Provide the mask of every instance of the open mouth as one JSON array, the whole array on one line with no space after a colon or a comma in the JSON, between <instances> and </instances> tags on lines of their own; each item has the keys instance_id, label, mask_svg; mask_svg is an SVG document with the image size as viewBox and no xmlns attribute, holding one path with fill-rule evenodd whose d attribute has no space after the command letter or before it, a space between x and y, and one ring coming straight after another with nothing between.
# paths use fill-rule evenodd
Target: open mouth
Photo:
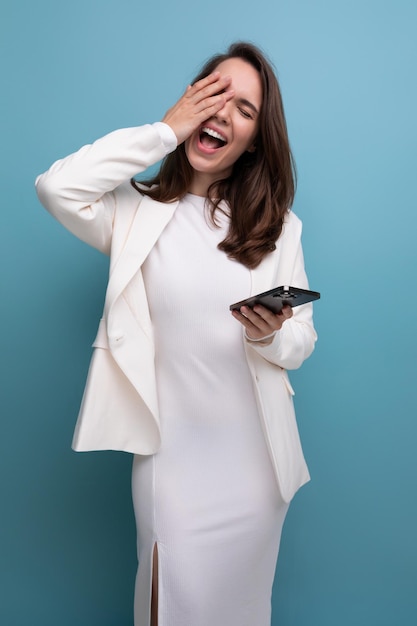
<instances>
[{"instance_id":1,"label":"open mouth","mask_svg":"<svg viewBox=\"0 0 417 626\"><path fill-rule=\"evenodd\" d=\"M207 148L212 149L216 149L224 147L227 143L227 139L222 135L218 132L208 127L201 127L199 138L202 145Z\"/></svg>"}]
</instances>

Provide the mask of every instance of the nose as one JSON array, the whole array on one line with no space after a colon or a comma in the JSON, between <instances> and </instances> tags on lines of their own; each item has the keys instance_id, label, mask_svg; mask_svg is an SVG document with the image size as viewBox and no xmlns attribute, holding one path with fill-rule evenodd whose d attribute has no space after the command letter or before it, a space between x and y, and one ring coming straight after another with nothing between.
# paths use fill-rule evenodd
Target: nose
<instances>
[{"instance_id":1,"label":"nose","mask_svg":"<svg viewBox=\"0 0 417 626\"><path fill-rule=\"evenodd\" d=\"M230 118L230 114L231 100L227 100L223 107L216 113L214 117L220 122L224 124L228 123Z\"/></svg>"}]
</instances>

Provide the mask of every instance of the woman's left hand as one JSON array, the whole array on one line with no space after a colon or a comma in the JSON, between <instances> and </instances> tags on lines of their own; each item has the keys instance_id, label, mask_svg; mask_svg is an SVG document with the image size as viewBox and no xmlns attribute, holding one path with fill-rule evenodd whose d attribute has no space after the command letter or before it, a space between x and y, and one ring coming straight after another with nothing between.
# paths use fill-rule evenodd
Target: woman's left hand
<instances>
[{"instance_id":1,"label":"woman's left hand","mask_svg":"<svg viewBox=\"0 0 417 626\"><path fill-rule=\"evenodd\" d=\"M292 317L293 313L291 306L284 306L278 314L261 305L255 305L253 308L242 306L240 310L233 310L231 315L236 319L245 327L247 335L249 339L259 340L270 335L281 328L284 322L288 319Z\"/></svg>"}]
</instances>

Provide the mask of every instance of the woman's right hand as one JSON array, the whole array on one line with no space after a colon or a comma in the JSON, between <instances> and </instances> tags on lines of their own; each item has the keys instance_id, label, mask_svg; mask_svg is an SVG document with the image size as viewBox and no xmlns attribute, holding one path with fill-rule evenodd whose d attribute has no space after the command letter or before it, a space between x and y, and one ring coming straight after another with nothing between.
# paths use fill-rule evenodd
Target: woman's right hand
<instances>
[{"instance_id":1,"label":"woman's right hand","mask_svg":"<svg viewBox=\"0 0 417 626\"><path fill-rule=\"evenodd\" d=\"M216 71L192 85L188 86L186 91L176 104L167 111L162 121L170 126L177 137L178 145L184 141L204 122L213 116L222 109L226 102L232 98L234 94L233 90L228 89L231 82L231 76L221 76L220 72Z\"/></svg>"}]
</instances>

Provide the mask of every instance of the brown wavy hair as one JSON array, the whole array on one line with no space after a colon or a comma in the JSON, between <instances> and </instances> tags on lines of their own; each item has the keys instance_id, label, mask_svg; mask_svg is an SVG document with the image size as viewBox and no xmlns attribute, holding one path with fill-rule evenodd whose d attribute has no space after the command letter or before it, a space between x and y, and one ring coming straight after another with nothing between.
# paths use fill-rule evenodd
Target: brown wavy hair
<instances>
[{"instance_id":1,"label":"brown wavy hair","mask_svg":"<svg viewBox=\"0 0 417 626\"><path fill-rule=\"evenodd\" d=\"M214 182L208 191L211 220L215 223L215 213L223 199L230 206L230 222L228 234L217 247L229 256L249 268L256 268L265 256L275 249L277 240L281 233L285 216L294 200L296 175L294 162L290 148L281 94L277 79L270 63L259 49L251 43L238 42L231 45L225 54L219 54L208 60L196 78L195 82L213 72L221 62L231 58L240 58L254 67L260 74L263 95L259 119L258 133L255 141L256 151L243 153L235 163L228 178ZM158 201L169 202L180 199L188 192L193 178L193 169L188 161L183 143L163 160L157 176L141 183L151 188L143 189L142 184L140 191Z\"/></svg>"}]
</instances>

